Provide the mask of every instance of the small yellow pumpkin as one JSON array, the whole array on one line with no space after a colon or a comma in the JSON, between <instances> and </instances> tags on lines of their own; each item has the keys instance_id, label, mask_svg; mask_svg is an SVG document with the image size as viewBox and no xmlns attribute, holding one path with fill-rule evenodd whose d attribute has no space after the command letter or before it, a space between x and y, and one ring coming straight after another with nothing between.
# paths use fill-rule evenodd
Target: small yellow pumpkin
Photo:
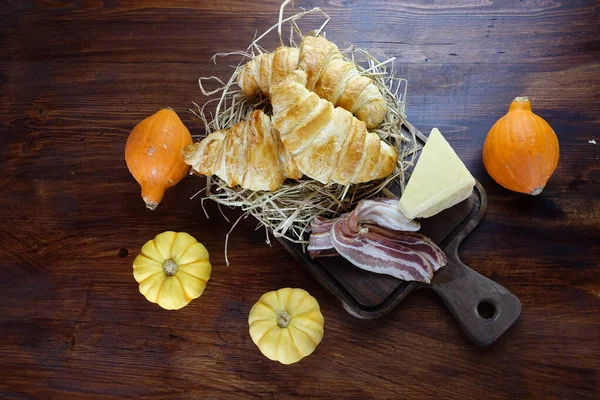
<instances>
[{"instance_id":1,"label":"small yellow pumpkin","mask_svg":"<svg viewBox=\"0 0 600 400\"><path fill-rule=\"evenodd\" d=\"M559 143L556 135L550 125L543 119L532 112L531 103L528 97L518 97L513 100L506 115L499 119L490 130L484 143L482 154L483 162L487 171L496 182L509 190L534 195L540 194L556 168L559 160Z\"/></svg>"},{"instance_id":2,"label":"small yellow pumpkin","mask_svg":"<svg viewBox=\"0 0 600 400\"><path fill-rule=\"evenodd\" d=\"M140 253L133 262L133 274L135 279L139 284L139 290L149 302L156 303L164 309L174 310L182 308L203 293L211 273L211 265L209 261L209 255L205 247L190 235L184 232L177 232L167 231L158 235L153 239L145 243Z\"/></svg>"},{"instance_id":3,"label":"small yellow pumpkin","mask_svg":"<svg viewBox=\"0 0 600 400\"><path fill-rule=\"evenodd\" d=\"M317 300L304 290L300 289L285 288L265 293L252 308L249 315L249 332L253 341L267 358L285 364L292 364L311 354L322 340L324 332L324 319Z\"/></svg>"}]
</instances>

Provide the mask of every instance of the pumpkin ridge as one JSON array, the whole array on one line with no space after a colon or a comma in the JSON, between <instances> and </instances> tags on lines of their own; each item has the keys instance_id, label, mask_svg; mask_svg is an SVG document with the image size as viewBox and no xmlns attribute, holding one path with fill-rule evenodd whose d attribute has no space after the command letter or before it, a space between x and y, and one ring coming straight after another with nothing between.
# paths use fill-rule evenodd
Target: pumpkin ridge
<instances>
[{"instance_id":1,"label":"pumpkin ridge","mask_svg":"<svg viewBox=\"0 0 600 400\"><path fill-rule=\"evenodd\" d=\"M170 277L166 277L163 281L160 287L157 292L156 299L157 304L160 298L160 295L167 281Z\"/></svg>"},{"instance_id":2,"label":"pumpkin ridge","mask_svg":"<svg viewBox=\"0 0 600 400\"><path fill-rule=\"evenodd\" d=\"M273 311L274 314L277 314L277 311L267 303L263 300L262 301L262 297L260 298L258 302L262 304L272 311Z\"/></svg>"},{"instance_id":3,"label":"pumpkin ridge","mask_svg":"<svg viewBox=\"0 0 600 400\"><path fill-rule=\"evenodd\" d=\"M175 274L174 276L173 276L180 285L182 289L185 299L189 301L193 300L193 297L188 295L188 294L186 291L185 285L181 281Z\"/></svg>"},{"instance_id":4,"label":"pumpkin ridge","mask_svg":"<svg viewBox=\"0 0 600 400\"><path fill-rule=\"evenodd\" d=\"M159 268L161 264L162 263L150 257L144 253L142 252L139 253L138 257L142 257L156 264L157 268ZM135 260L134 258L134 263L133 265L135 269L136 267L136 265L138 265L137 268L139 268L139 264L136 264L137 258L137 256Z\"/></svg>"},{"instance_id":5,"label":"pumpkin ridge","mask_svg":"<svg viewBox=\"0 0 600 400\"><path fill-rule=\"evenodd\" d=\"M175 242L176 242L179 235L179 233L178 232L174 232L173 238L169 252L169 258L172 259L173 257L173 250Z\"/></svg>"},{"instance_id":6,"label":"pumpkin ridge","mask_svg":"<svg viewBox=\"0 0 600 400\"><path fill-rule=\"evenodd\" d=\"M189 246L183 251L182 251L180 256L177 258L183 258L183 257L188 250L192 247L198 243L201 243L196 241ZM199 261L197 260L182 264L181 265L181 266L185 266Z\"/></svg>"},{"instance_id":7,"label":"pumpkin ridge","mask_svg":"<svg viewBox=\"0 0 600 400\"><path fill-rule=\"evenodd\" d=\"M290 326L294 328L297 330L308 337L311 342L316 345L318 345L318 342L313 339L311 335L306 332L306 331L300 328L296 325L295 324Z\"/></svg>"},{"instance_id":8,"label":"pumpkin ridge","mask_svg":"<svg viewBox=\"0 0 600 400\"><path fill-rule=\"evenodd\" d=\"M192 277L199 280L203 283L206 284L208 280L208 279L201 278L187 272L182 270L178 269L178 273L184 274Z\"/></svg>"},{"instance_id":9,"label":"pumpkin ridge","mask_svg":"<svg viewBox=\"0 0 600 400\"><path fill-rule=\"evenodd\" d=\"M309 297L304 296L300 302L301 303L298 303L295 307L295 308L299 308ZM299 315L301 315L300 313Z\"/></svg>"},{"instance_id":10,"label":"pumpkin ridge","mask_svg":"<svg viewBox=\"0 0 600 400\"><path fill-rule=\"evenodd\" d=\"M255 323L262 322L271 322L271 319L269 318L262 318L264 319L260 319L254 320L251 324L250 322L250 326L254 325Z\"/></svg>"},{"instance_id":11,"label":"pumpkin ridge","mask_svg":"<svg viewBox=\"0 0 600 400\"><path fill-rule=\"evenodd\" d=\"M151 257L142 251L141 250L141 254L150 259L160 264L163 264L161 263L165 261L163 259L162 261ZM159 250L154 240L153 241L152 239L151 244L154 248L155 251L156 249L156 253L162 257L162 253Z\"/></svg>"},{"instance_id":12,"label":"pumpkin ridge","mask_svg":"<svg viewBox=\"0 0 600 400\"><path fill-rule=\"evenodd\" d=\"M279 328L279 332L275 349L279 349L280 347L281 340L283 332L282 332L284 329ZM279 360L279 352L277 352L277 356ZM278 327L277 325L274 326ZM264 337L267 335L263 336Z\"/></svg>"},{"instance_id":13,"label":"pumpkin ridge","mask_svg":"<svg viewBox=\"0 0 600 400\"><path fill-rule=\"evenodd\" d=\"M307 315L313 314L315 310L313 309L306 311L299 314L296 314L292 317L295 318L305 318L310 320L314 322L316 322L311 318Z\"/></svg>"},{"instance_id":14,"label":"pumpkin ridge","mask_svg":"<svg viewBox=\"0 0 600 400\"><path fill-rule=\"evenodd\" d=\"M287 295L286 301L284 306L281 308L285 311L289 313L290 302L294 294L294 292L290 289L289 293Z\"/></svg>"},{"instance_id":15,"label":"pumpkin ridge","mask_svg":"<svg viewBox=\"0 0 600 400\"><path fill-rule=\"evenodd\" d=\"M288 335L293 346L296 350L298 355L302 358L304 357L301 350L300 349L296 343L292 334L291 331L288 330Z\"/></svg>"},{"instance_id":16,"label":"pumpkin ridge","mask_svg":"<svg viewBox=\"0 0 600 400\"><path fill-rule=\"evenodd\" d=\"M152 291L147 289L149 289L150 288L146 288L146 293L141 292L141 290L140 289L140 293L142 293L147 300L153 303L158 303L158 295L155 296L153 300L151 297ZM162 279L161 288L164 283L165 279L156 275L153 276L157 278L155 279ZM141 284L143 284L147 282L149 278L147 279Z\"/></svg>"},{"instance_id":17,"label":"pumpkin ridge","mask_svg":"<svg viewBox=\"0 0 600 400\"><path fill-rule=\"evenodd\" d=\"M277 303L278 303L282 311L286 311L287 309L287 303L289 300L289 295L288 298L286 300L286 304L283 304L282 297L281 299L280 295L284 291L280 290L274 293L277 299ZM277 312L276 310L276 314L279 314L278 310Z\"/></svg>"},{"instance_id":18,"label":"pumpkin ridge","mask_svg":"<svg viewBox=\"0 0 600 400\"><path fill-rule=\"evenodd\" d=\"M275 328L278 328L277 325L274 325L266 331L265 331L261 337L258 341L257 345L261 346L260 345L260 344L267 336L268 338L268 334L272 332ZM278 346L279 345L275 346L278 347Z\"/></svg>"},{"instance_id":19,"label":"pumpkin ridge","mask_svg":"<svg viewBox=\"0 0 600 400\"><path fill-rule=\"evenodd\" d=\"M200 262L204 263L205 262L210 262L207 260L203 261L197 260L193 261L192 261L182 264L178 264L178 266L182 267L186 267L192 264Z\"/></svg>"},{"instance_id":20,"label":"pumpkin ridge","mask_svg":"<svg viewBox=\"0 0 600 400\"><path fill-rule=\"evenodd\" d=\"M141 283L147 280L152 278L157 275L161 273L165 273L161 270L157 272L151 275L150 275L144 279L144 280L139 283Z\"/></svg>"}]
</instances>

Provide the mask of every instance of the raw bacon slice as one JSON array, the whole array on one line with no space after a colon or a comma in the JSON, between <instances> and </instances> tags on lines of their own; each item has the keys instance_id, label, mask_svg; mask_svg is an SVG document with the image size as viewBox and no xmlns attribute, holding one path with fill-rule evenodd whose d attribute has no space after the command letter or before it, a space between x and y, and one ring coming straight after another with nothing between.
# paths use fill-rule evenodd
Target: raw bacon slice
<instances>
[{"instance_id":1,"label":"raw bacon slice","mask_svg":"<svg viewBox=\"0 0 600 400\"><path fill-rule=\"evenodd\" d=\"M324 250L328 249L333 248L333 244L331 240L331 235L330 231L320 233L312 233L309 240L309 250Z\"/></svg>"},{"instance_id":2,"label":"raw bacon slice","mask_svg":"<svg viewBox=\"0 0 600 400\"><path fill-rule=\"evenodd\" d=\"M399 211L397 199L387 199L384 198L375 200L361 200L351 214L343 214L342 217L349 215L352 219L352 224L357 225L363 223L374 224L397 231L417 231L421 228L419 222L407 218ZM311 221L312 233L309 240L308 250L310 257L324 256L323 250L332 249L333 247L330 237L331 228L336 220L331 220L318 216Z\"/></svg>"},{"instance_id":3,"label":"raw bacon slice","mask_svg":"<svg viewBox=\"0 0 600 400\"><path fill-rule=\"evenodd\" d=\"M420 224L418 221L409 219L399 210L397 199L379 199L375 200L364 200L360 201L355 209L351 213L358 224L363 223L373 224L396 231L418 231L420 228Z\"/></svg>"},{"instance_id":4,"label":"raw bacon slice","mask_svg":"<svg viewBox=\"0 0 600 400\"><path fill-rule=\"evenodd\" d=\"M390 275L403 280L424 282L429 283L436 268L430 261L429 252L415 251L406 241L398 240L392 240L371 230L369 226L362 226L358 232L353 229L347 218L340 218L334 225L331 237L334 247L338 253L358 267L373 272ZM413 239L420 239L419 245L429 247L420 234L411 233ZM400 239L404 233L394 232ZM430 248L431 253L435 254L435 249Z\"/></svg>"},{"instance_id":5,"label":"raw bacon slice","mask_svg":"<svg viewBox=\"0 0 600 400\"><path fill-rule=\"evenodd\" d=\"M335 221L336 220L332 220L319 216L315 216L311 222L311 227L313 235L314 234L329 232Z\"/></svg>"},{"instance_id":6,"label":"raw bacon slice","mask_svg":"<svg viewBox=\"0 0 600 400\"><path fill-rule=\"evenodd\" d=\"M382 200L362 200L352 212L333 220L317 217L311 223L313 231L309 241L308 250L311 257L331 256L337 253L347 259L358 267L372 272L390 275L405 280L429 283L434 273L448 262L446 256L436 244L424 235L413 232L420 228L419 223L406 218L398 209L396 200L380 199Z\"/></svg>"},{"instance_id":7,"label":"raw bacon slice","mask_svg":"<svg viewBox=\"0 0 600 400\"><path fill-rule=\"evenodd\" d=\"M391 245L390 242L409 247L414 251L418 252L432 264L434 273L447 263L447 258L445 254L431 239L424 235L412 232L402 232L399 234L396 232L391 232L378 226L373 225L369 225L368 228L371 236L373 240Z\"/></svg>"},{"instance_id":8,"label":"raw bacon slice","mask_svg":"<svg viewBox=\"0 0 600 400\"><path fill-rule=\"evenodd\" d=\"M337 255L331 241L331 229L335 221L336 220L331 220L318 216L311 221L312 232L309 240L309 244L307 248L309 254L312 258L321 257L328 255Z\"/></svg>"}]
</instances>

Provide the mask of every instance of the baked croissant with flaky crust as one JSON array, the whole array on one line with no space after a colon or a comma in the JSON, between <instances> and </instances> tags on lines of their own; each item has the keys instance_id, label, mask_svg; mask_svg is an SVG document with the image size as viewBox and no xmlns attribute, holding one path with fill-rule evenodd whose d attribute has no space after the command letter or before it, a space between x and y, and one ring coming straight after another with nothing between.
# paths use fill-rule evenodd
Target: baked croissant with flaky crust
<instances>
[{"instance_id":1,"label":"baked croissant with flaky crust","mask_svg":"<svg viewBox=\"0 0 600 400\"><path fill-rule=\"evenodd\" d=\"M272 124L279 131L282 142L291 155L300 171L306 175L323 183L335 182L341 184L359 183L387 177L392 173L397 159L397 153L395 149L380 139L376 133L368 132L364 122L359 120L346 110L340 107L334 107L332 103L320 97L306 88L307 76L305 72L298 70L288 75L285 80L271 89L271 101L273 108Z\"/></svg>"},{"instance_id":2,"label":"baked croissant with flaky crust","mask_svg":"<svg viewBox=\"0 0 600 400\"><path fill-rule=\"evenodd\" d=\"M191 166L193 171L202 175L216 175L226 182L228 186L233 187L239 185L244 188L256 191L262 190L271 191L278 189L283 183L286 178L299 179L303 176L281 142L278 132L272 128L271 120L260 109L252 112L248 120L238 123L228 130L221 130L213 132L201 141L188 146L184 148L183 155L184 161Z\"/></svg>"},{"instance_id":3,"label":"baked croissant with flaky crust","mask_svg":"<svg viewBox=\"0 0 600 400\"><path fill-rule=\"evenodd\" d=\"M245 64L237 78L237 82L240 87L247 96L253 96L261 94L267 97L269 96L271 88L281 82L290 73L298 68L300 49L291 47L280 47L271 53L264 53L256 56L251 60Z\"/></svg>"},{"instance_id":4,"label":"baked croissant with flaky crust","mask_svg":"<svg viewBox=\"0 0 600 400\"><path fill-rule=\"evenodd\" d=\"M372 79L361 75L353 62L346 61L336 45L322 37L307 36L303 39L300 49L288 47L280 47L275 52L258 55L245 65L238 76L238 84L247 95L252 96L261 93L267 97L274 86L278 84L292 71L296 69L304 70L307 74L307 89L316 93L321 97L351 112L360 120L366 123L367 128L374 128L382 122L387 112L387 103Z\"/></svg>"}]
</instances>

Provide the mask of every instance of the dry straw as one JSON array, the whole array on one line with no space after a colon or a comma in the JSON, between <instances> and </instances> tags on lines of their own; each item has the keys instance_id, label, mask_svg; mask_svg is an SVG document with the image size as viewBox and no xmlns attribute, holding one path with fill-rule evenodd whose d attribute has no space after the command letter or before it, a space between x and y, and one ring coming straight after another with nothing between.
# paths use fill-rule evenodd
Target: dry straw
<instances>
[{"instance_id":1,"label":"dry straw","mask_svg":"<svg viewBox=\"0 0 600 400\"><path fill-rule=\"evenodd\" d=\"M361 199L378 195L390 195L389 188L395 184L404 189L408 169L413 165L418 147L413 128L407 123L404 111L406 98L407 80L395 76L394 63L395 58L378 58L362 48L351 46L343 51L346 58L357 63L360 73L371 77L385 97L388 107L388 112L380 126L374 130L381 138L396 148L399 153L398 162L392 175L383 180L345 186L333 183L325 185L307 177L299 181L287 180L281 188L271 192L255 192L238 187L232 188L216 176L208 177L204 188L194 195L202 194L202 201L209 199L221 205L241 208L244 212L232 226L226 238L225 247L225 258L228 265L227 248L230 234L241 219L251 215L259 221L257 229L265 226L267 243L269 243L269 232L276 237L282 237L296 243L306 244L312 218L318 215L332 217L348 211ZM323 30L329 21L330 17L318 7L300 12L287 18L283 18L285 6L291 1L287 0L281 6L278 22L252 41L249 47L244 51L214 54L212 61L216 64L217 57L238 56L242 58L227 83L215 76L199 78L199 85L203 94L210 98L201 106L195 103L196 109L191 111L204 122L206 134L217 130L230 128L236 123L246 119L253 110L262 108L267 114L271 111L268 99L248 100L236 84L237 78L244 64L256 55L268 52L259 44L266 36L277 31L280 44L297 47L305 35L324 35ZM319 14L324 20L318 29L303 34L298 24L298 20ZM214 81L218 86L217 90L207 91L204 85L204 81ZM282 29L289 26L289 36L287 42L283 39ZM402 130L403 125L408 128L405 135Z\"/></svg>"}]
</instances>

